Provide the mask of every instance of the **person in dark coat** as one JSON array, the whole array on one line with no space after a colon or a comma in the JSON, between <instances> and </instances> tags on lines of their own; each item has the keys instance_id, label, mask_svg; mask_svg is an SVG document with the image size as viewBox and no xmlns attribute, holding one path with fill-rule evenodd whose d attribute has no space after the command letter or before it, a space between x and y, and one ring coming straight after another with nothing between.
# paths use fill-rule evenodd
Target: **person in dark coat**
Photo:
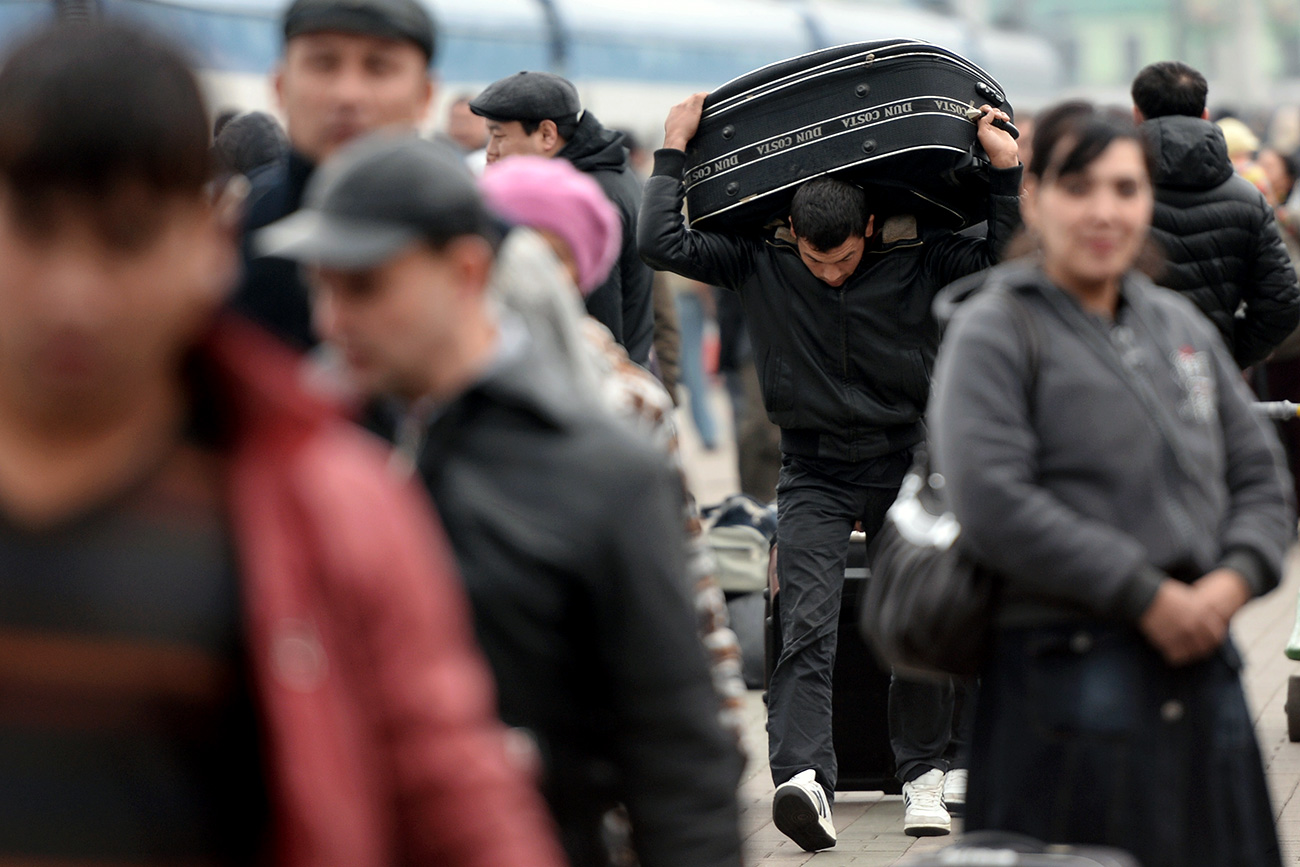
<instances>
[{"instance_id":1,"label":"person in dark coat","mask_svg":"<svg viewBox=\"0 0 1300 867\"><path fill-rule=\"evenodd\" d=\"M1234 171L1222 131L1209 121L1206 107L1207 83L1201 74L1185 64L1169 61L1148 65L1133 80L1134 116L1149 143L1153 161L1152 176L1156 200L1150 233L1169 260L1158 282L1185 295L1213 321L1242 369L1262 360L1300 324L1300 288L1272 209L1257 187Z\"/></svg>"},{"instance_id":2,"label":"person in dark coat","mask_svg":"<svg viewBox=\"0 0 1300 867\"><path fill-rule=\"evenodd\" d=\"M524 71L492 83L470 103L471 110L487 119L489 136L486 156L489 164L516 153L568 159L578 170L590 174L617 208L623 221L623 238L619 259L607 280L586 299L587 312L607 326L632 359L643 366L648 364L654 333L652 272L641 260L636 251L637 220L641 201L641 184L630 165L623 134L604 128L593 114L582 109L576 88L565 79L552 73Z\"/></svg>"},{"instance_id":3,"label":"person in dark coat","mask_svg":"<svg viewBox=\"0 0 1300 867\"><path fill-rule=\"evenodd\" d=\"M380 398L369 417L371 428L396 442L395 463L417 472L431 492L458 560L474 612L478 636L498 681L502 719L529 734L540 754L543 788L573 867L608 867L601 818L616 802L627 805L637 858L644 867L739 867L741 860L736 793L742 762L717 719L718 704L699 638L683 561L682 485L661 455L581 394L519 320L498 315L486 295L498 231L459 155L446 144L380 134L359 142L326 166L308 188L307 209L265 230L261 239L275 252L314 266L317 313L324 337L340 349L359 387Z\"/></svg>"},{"instance_id":4,"label":"person in dark coat","mask_svg":"<svg viewBox=\"0 0 1300 867\"><path fill-rule=\"evenodd\" d=\"M283 130L275 118L264 112L249 112L230 119L222 125L215 137L213 147L218 173L227 172L250 176L263 167L279 162L288 154L288 144Z\"/></svg>"},{"instance_id":5,"label":"person in dark coat","mask_svg":"<svg viewBox=\"0 0 1300 867\"><path fill-rule=\"evenodd\" d=\"M991 124L1008 116L985 105L977 136L991 160L988 235L978 239L919 227L915 219L895 217L878 226L862 188L833 177L813 178L794 192L788 227L771 234L733 234L689 230L683 215L685 148L697 130L706 94L696 94L672 109L665 123L664 148L655 153L655 170L646 187L639 229L639 250L649 265L737 292L744 306L768 417L781 428L782 465L777 488L782 651L772 674L768 697L769 765L777 787L773 809L776 826L807 851L832 847L836 840L830 808L838 772L831 731L831 673L834 666L840 596L852 527L858 521L870 540L880 528L924 432L923 417L939 334L929 306L941 286L990 266L1019 222L1020 171L1015 140ZM906 802L904 831L914 835L949 834L951 818L942 803L954 698L953 689L894 678L890 698L891 740Z\"/></svg>"},{"instance_id":6,"label":"person in dark coat","mask_svg":"<svg viewBox=\"0 0 1300 867\"><path fill-rule=\"evenodd\" d=\"M429 70L435 54L435 26L418 0L295 0L283 14L284 52L273 83L285 118L291 149L286 158L253 173L244 230L244 279L233 297L232 306L299 351L316 346L307 293L296 264L283 259L255 256L249 239L254 231L297 210L316 165L353 138L381 127L417 128L426 116L435 91Z\"/></svg>"}]
</instances>

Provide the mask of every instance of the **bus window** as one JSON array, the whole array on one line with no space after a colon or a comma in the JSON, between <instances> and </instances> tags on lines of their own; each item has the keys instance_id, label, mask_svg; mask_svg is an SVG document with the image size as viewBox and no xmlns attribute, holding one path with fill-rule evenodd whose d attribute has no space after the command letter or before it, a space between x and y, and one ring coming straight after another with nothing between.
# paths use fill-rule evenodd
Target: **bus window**
<instances>
[{"instance_id":1,"label":"bus window","mask_svg":"<svg viewBox=\"0 0 1300 867\"><path fill-rule=\"evenodd\" d=\"M551 34L541 6L536 0L430 0L438 31L438 54L435 64L443 80L459 82L490 82L522 70L546 70L551 68Z\"/></svg>"},{"instance_id":2,"label":"bus window","mask_svg":"<svg viewBox=\"0 0 1300 867\"><path fill-rule=\"evenodd\" d=\"M0 3L0 50L8 43L16 40L40 25L53 20L53 4L47 0L6 0Z\"/></svg>"},{"instance_id":3,"label":"bus window","mask_svg":"<svg viewBox=\"0 0 1300 867\"><path fill-rule=\"evenodd\" d=\"M208 8L204 5L183 5L151 0L104 0L103 7L106 14L128 17L150 27L189 48L199 68L213 71L264 74L270 72L278 59L281 47L281 35L278 9L240 11L235 7Z\"/></svg>"}]
</instances>

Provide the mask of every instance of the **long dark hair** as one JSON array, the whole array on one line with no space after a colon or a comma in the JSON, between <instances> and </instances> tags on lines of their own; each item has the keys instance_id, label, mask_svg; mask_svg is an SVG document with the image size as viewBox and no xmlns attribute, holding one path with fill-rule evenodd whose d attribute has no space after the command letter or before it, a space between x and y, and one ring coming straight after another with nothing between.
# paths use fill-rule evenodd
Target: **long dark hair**
<instances>
[{"instance_id":1,"label":"long dark hair","mask_svg":"<svg viewBox=\"0 0 1300 867\"><path fill-rule=\"evenodd\" d=\"M1148 176L1153 170L1153 155L1148 142L1128 114L1117 110L1101 109L1084 100L1069 100L1051 107L1037 117L1033 138L1032 156L1025 172L1040 184L1051 184L1063 177L1083 171L1116 141L1133 141L1140 146ZM1165 257L1157 244L1148 237L1133 266L1154 280L1158 280L1165 267ZM1029 233L1023 230L1008 246L1006 258L1019 258L1038 252L1038 241Z\"/></svg>"}]
</instances>

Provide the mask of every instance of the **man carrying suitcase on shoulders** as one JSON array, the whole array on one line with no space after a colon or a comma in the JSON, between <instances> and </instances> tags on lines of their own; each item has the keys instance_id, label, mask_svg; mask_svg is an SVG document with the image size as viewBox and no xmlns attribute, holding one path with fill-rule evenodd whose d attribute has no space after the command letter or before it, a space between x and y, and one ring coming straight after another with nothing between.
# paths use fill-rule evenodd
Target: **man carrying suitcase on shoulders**
<instances>
[{"instance_id":1,"label":"man carrying suitcase on shoulders","mask_svg":"<svg viewBox=\"0 0 1300 867\"><path fill-rule=\"evenodd\" d=\"M987 238L966 238L947 231L918 230L913 220L876 221L862 188L828 176L807 181L794 195L788 228L768 235L734 235L691 231L683 219L685 148L697 131L706 94L698 93L672 108L665 123L665 141L645 190L638 230L638 248L649 266L738 291L747 313L767 414L782 430L782 466L778 487L778 575L781 591L783 649L772 674L768 696L769 759L776 790L773 809L775 825L808 852L833 847L836 839L830 809L838 769L832 743L831 691L839 602L851 528L859 520L870 541L879 529L924 432L922 420L940 331L929 310L936 291L947 283L990 266L1019 223L1020 170L1016 140L992 124L1009 116L985 105L977 135L992 164ZM946 762L933 747L947 743L953 700L952 689L894 679L890 692L891 739L906 804L905 831L913 835L946 834L951 822L941 803Z\"/></svg>"}]
</instances>

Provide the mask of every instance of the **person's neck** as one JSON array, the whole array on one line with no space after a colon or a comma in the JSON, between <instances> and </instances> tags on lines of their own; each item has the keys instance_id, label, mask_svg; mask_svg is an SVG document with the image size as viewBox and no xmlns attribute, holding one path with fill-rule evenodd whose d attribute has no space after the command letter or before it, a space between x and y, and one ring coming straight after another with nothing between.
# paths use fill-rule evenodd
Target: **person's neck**
<instances>
[{"instance_id":1,"label":"person's neck","mask_svg":"<svg viewBox=\"0 0 1300 867\"><path fill-rule=\"evenodd\" d=\"M1083 281L1055 272L1049 267L1044 267L1045 272L1052 282L1077 299L1081 306L1087 311L1108 319L1115 319L1120 293L1120 278L1101 281Z\"/></svg>"},{"instance_id":2,"label":"person's neck","mask_svg":"<svg viewBox=\"0 0 1300 867\"><path fill-rule=\"evenodd\" d=\"M439 403L451 401L466 391L480 379L490 366L496 354L500 338L499 325L493 317L485 314L465 321L464 327L458 332L456 350L448 353L429 372L426 388L421 396Z\"/></svg>"},{"instance_id":3,"label":"person's neck","mask_svg":"<svg viewBox=\"0 0 1300 867\"><path fill-rule=\"evenodd\" d=\"M12 522L35 529L56 524L124 492L163 462L182 438L189 400L180 377L160 379L130 391L130 403L99 411L45 413L22 406L21 401L8 400L0 387L0 509Z\"/></svg>"}]
</instances>

